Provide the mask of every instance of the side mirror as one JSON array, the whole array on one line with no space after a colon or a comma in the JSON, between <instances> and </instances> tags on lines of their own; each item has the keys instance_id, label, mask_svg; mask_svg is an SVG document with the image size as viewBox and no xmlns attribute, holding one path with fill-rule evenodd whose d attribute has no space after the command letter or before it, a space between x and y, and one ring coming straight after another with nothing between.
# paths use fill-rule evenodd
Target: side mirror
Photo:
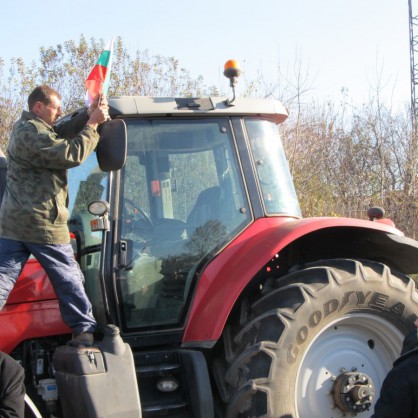
<instances>
[{"instance_id":1,"label":"side mirror","mask_svg":"<svg viewBox=\"0 0 418 418\"><path fill-rule=\"evenodd\" d=\"M125 122L120 119L115 119L104 123L101 128L100 133L100 139L96 149L96 154L98 163L101 170L105 172L120 170L124 165L126 161L127 147L127 132Z\"/></svg>"}]
</instances>

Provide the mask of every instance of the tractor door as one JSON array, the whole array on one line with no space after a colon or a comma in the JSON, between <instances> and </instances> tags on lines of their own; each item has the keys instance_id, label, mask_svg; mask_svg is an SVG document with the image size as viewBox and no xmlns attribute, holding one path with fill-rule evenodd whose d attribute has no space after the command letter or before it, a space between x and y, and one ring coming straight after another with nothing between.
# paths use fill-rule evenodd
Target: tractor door
<instances>
[{"instance_id":1,"label":"tractor door","mask_svg":"<svg viewBox=\"0 0 418 418\"><path fill-rule=\"evenodd\" d=\"M91 232L90 221L95 217L88 212L88 206L93 200L107 199L108 179L108 175L99 169L95 152L80 166L72 169L68 171L69 185L69 228L75 242L73 242L76 257L84 274L86 291L93 306L94 314L98 322L105 323L105 317L102 291L99 278L99 271L101 252L102 236L102 232Z\"/></svg>"},{"instance_id":2,"label":"tractor door","mask_svg":"<svg viewBox=\"0 0 418 418\"><path fill-rule=\"evenodd\" d=\"M168 328L179 327L183 322L196 280L196 270L215 255L217 251L234 238L251 220L251 214L239 164L229 119L187 120L183 119L127 121L128 135L128 148L126 164L121 171L118 243L117 247L122 249L117 270L117 284L121 321L126 332L152 327Z\"/></svg>"}]
</instances>

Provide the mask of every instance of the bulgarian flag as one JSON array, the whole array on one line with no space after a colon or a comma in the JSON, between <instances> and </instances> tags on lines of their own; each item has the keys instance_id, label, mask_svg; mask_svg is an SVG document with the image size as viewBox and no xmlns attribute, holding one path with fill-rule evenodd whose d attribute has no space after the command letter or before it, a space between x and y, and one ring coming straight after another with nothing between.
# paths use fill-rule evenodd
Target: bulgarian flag
<instances>
[{"instance_id":1,"label":"bulgarian flag","mask_svg":"<svg viewBox=\"0 0 418 418\"><path fill-rule=\"evenodd\" d=\"M101 54L98 60L85 82L86 90L87 88L85 106L89 106L100 93L105 93L106 95L108 89L110 78L113 50L113 38L111 42Z\"/></svg>"}]
</instances>

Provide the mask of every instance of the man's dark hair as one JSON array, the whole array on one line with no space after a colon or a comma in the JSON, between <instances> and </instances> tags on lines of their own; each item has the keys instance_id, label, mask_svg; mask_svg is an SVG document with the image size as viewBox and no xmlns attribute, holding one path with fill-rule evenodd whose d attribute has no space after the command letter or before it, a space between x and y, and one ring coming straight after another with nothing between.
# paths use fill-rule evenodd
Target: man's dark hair
<instances>
[{"instance_id":1,"label":"man's dark hair","mask_svg":"<svg viewBox=\"0 0 418 418\"><path fill-rule=\"evenodd\" d=\"M46 85L42 85L38 86L29 94L28 99L28 107L31 111L36 102L41 102L46 105L50 104L51 102L51 97L54 96L61 100L61 96L60 95L57 91L50 87Z\"/></svg>"}]
</instances>

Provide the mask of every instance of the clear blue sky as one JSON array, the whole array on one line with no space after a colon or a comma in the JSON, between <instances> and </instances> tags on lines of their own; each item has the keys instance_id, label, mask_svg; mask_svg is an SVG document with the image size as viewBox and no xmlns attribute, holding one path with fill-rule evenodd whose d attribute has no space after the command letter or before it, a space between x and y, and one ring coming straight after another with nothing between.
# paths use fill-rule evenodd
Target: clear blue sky
<instances>
[{"instance_id":1,"label":"clear blue sky","mask_svg":"<svg viewBox=\"0 0 418 418\"><path fill-rule=\"evenodd\" d=\"M350 99L356 103L365 102L380 76L385 102L392 97L395 103L410 103L410 76L408 0L246 0L236 1L214 0L107 0L91 1L81 0L61 1L5 0L2 4L0 35L2 45L0 55L6 62L12 57L21 57L27 62L38 58L40 47L54 46L70 39L77 41L82 33L88 39L92 37L109 41L113 35L122 37L124 43L131 52L146 49L151 53L174 57L195 77L202 75L206 85L216 85L224 89L227 84L222 75L224 61L232 58L239 61L248 80L254 78L260 68L267 79L275 80L278 64L291 79L294 65L300 57L303 72L307 72L312 83L311 95L319 99L327 98L338 99L342 88L347 88Z\"/></svg>"}]
</instances>

